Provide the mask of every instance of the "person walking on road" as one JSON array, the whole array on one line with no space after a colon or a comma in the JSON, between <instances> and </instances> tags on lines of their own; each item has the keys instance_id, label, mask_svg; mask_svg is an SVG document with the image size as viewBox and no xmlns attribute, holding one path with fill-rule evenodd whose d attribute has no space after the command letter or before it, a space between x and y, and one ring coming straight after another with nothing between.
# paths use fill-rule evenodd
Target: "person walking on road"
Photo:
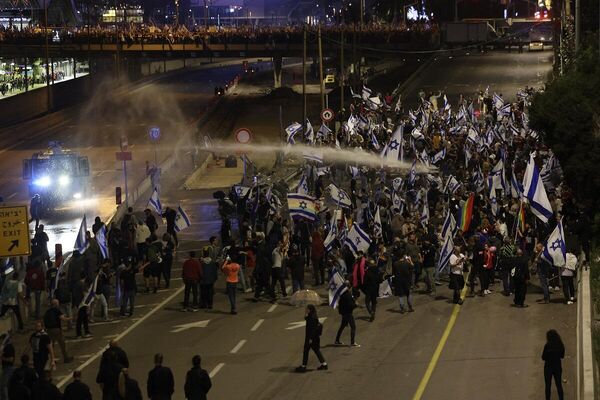
<instances>
[{"instance_id":1,"label":"person walking on road","mask_svg":"<svg viewBox=\"0 0 600 400\"><path fill-rule=\"evenodd\" d=\"M200 308L213 309L214 285L217 279L217 270L218 268L216 260L212 258L210 248L208 246L203 249L202 268L202 277L200 283Z\"/></svg>"},{"instance_id":2,"label":"person walking on road","mask_svg":"<svg viewBox=\"0 0 600 400\"><path fill-rule=\"evenodd\" d=\"M344 329L349 325L351 330L351 347L360 347L360 345L356 343L355 339L356 333L356 327L355 320L353 315L353 311L357 306L353 296L350 290L345 290L340 297L338 305L338 311L342 318L341 323L336 335L335 344L338 345L343 345L340 339Z\"/></svg>"},{"instance_id":3,"label":"person walking on road","mask_svg":"<svg viewBox=\"0 0 600 400\"><path fill-rule=\"evenodd\" d=\"M37 229L39 225L39 222L42 217L43 207L43 203L40 195L39 194L35 194L32 199L30 203L30 213L31 217L29 221L29 223L30 223L35 220L35 228Z\"/></svg>"},{"instance_id":4,"label":"person walking on road","mask_svg":"<svg viewBox=\"0 0 600 400\"><path fill-rule=\"evenodd\" d=\"M62 400L92 400L92 396L89 388L86 384L81 381L81 371L76 369L73 373L73 382L69 383L65 388Z\"/></svg>"},{"instance_id":5,"label":"person walking on road","mask_svg":"<svg viewBox=\"0 0 600 400\"><path fill-rule=\"evenodd\" d=\"M291 244L290 256L288 262L288 267L289 267L292 279L292 294L299 290L304 290L304 269L305 263L304 256L300 252L296 244Z\"/></svg>"},{"instance_id":6,"label":"person walking on road","mask_svg":"<svg viewBox=\"0 0 600 400\"><path fill-rule=\"evenodd\" d=\"M187 372L184 387L184 392L187 400L206 400L208 392L211 390L212 384L210 377L207 371L201 368L201 358L198 354L192 357L192 368Z\"/></svg>"},{"instance_id":7,"label":"person walking on road","mask_svg":"<svg viewBox=\"0 0 600 400\"><path fill-rule=\"evenodd\" d=\"M184 261L182 268L182 278L185 286L184 291L183 311L195 311L198 307L198 286L202 277L202 267L200 262L196 257L196 251L190 251L188 259ZM192 296L193 298L191 308L189 303L190 291L192 292Z\"/></svg>"},{"instance_id":8,"label":"person walking on road","mask_svg":"<svg viewBox=\"0 0 600 400\"><path fill-rule=\"evenodd\" d=\"M323 327L321 323L319 322L316 309L314 305L307 305L305 312L305 319L306 323L305 336L302 365L296 368L296 371L301 373L306 372L306 367L310 348L314 351L321 365L316 369L321 370L327 370L328 366L320 350L320 335L321 337Z\"/></svg>"},{"instance_id":9,"label":"person walking on road","mask_svg":"<svg viewBox=\"0 0 600 400\"><path fill-rule=\"evenodd\" d=\"M393 282L396 296L399 298L400 309L400 313L404 314L407 307L409 312L413 312L411 293L410 292L412 281L412 273L413 263L411 258L403 253L405 253L399 249L398 250L393 258L392 268L394 277Z\"/></svg>"},{"instance_id":10,"label":"person walking on road","mask_svg":"<svg viewBox=\"0 0 600 400\"><path fill-rule=\"evenodd\" d=\"M51 302L51 306L46 312L44 316L44 325L52 341L59 344L63 357L64 363L68 363L72 361L74 357L70 357L67 352L66 345L62 330L62 322L71 320L71 317L68 317L61 312L59 308L59 303L57 299L53 299Z\"/></svg>"},{"instance_id":11,"label":"person walking on road","mask_svg":"<svg viewBox=\"0 0 600 400\"><path fill-rule=\"evenodd\" d=\"M514 289L514 306L524 308L529 306L524 303L527 291L527 286L530 276L528 265L528 259L523 255L523 251L520 249L517 250L517 255L515 258L515 265L511 273L513 275Z\"/></svg>"},{"instance_id":12,"label":"person walking on road","mask_svg":"<svg viewBox=\"0 0 600 400\"><path fill-rule=\"evenodd\" d=\"M565 357L565 348L560 336L555 329L550 329L546 334L547 341L544 347L542 355L542 359L544 363L545 395L546 400L551 400L551 388L552 378L554 378L559 400L563 400L564 397L562 385L562 364L561 360Z\"/></svg>"},{"instance_id":13,"label":"person walking on road","mask_svg":"<svg viewBox=\"0 0 600 400\"><path fill-rule=\"evenodd\" d=\"M170 400L174 392L174 378L171 369L162 365L163 361L163 355L160 353L156 353L154 359L155 367L148 373L147 388L148 397L152 400Z\"/></svg>"},{"instance_id":14,"label":"person walking on road","mask_svg":"<svg viewBox=\"0 0 600 400\"><path fill-rule=\"evenodd\" d=\"M377 303L377 298L379 294L379 286L383 279L383 276L374 260L369 260L367 269L364 276L363 285L363 290L365 294L365 305L370 316L370 322L374 322Z\"/></svg>"},{"instance_id":15,"label":"person walking on road","mask_svg":"<svg viewBox=\"0 0 600 400\"><path fill-rule=\"evenodd\" d=\"M240 268L239 263L233 262L229 256L227 256L221 268L221 270L225 273L226 277L226 291L230 303L231 309L230 313L233 315L237 315L236 306L236 293L238 281L238 276Z\"/></svg>"},{"instance_id":16,"label":"person walking on road","mask_svg":"<svg viewBox=\"0 0 600 400\"><path fill-rule=\"evenodd\" d=\"M33 365L38 377L42 377L45 370L55 367L55 358L52 344L52 340L46 331L45 331L41 321L36 322L35 331L30 337L29 341L29 345L33 355Z\"/></svg>"},{"instance_id":17,"label":"person walking on road","mask_svg":"<svg viewBox=\"0 0 600 400\"><path fill-rule=\"evenodd\" d=\"M453 291L453 303L456 304L462 305L463 301L461 298L461 292L464 287L465 282L463 273L464 271L464 264L466 259L464 255L460 252L461 248L459 246L455 246L454 251L449 260L450 270L450 287Z\"/></svg>"}]
</instances>

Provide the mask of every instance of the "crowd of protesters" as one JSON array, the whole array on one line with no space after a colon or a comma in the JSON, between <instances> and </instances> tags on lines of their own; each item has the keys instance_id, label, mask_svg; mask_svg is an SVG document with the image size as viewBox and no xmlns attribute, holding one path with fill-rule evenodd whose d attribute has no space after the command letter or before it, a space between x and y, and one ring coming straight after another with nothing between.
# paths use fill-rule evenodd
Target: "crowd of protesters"
<instances>
[{"instance_id":1,"label":"crowd of protesters","mask_svg":"<svg viewBox=\"0 0 600 400\"><path fill-rule=\"evenodd\" d=\"M250 25L210 27L200 26L186 27L185 25L175 26L165 25L161 26L145 24L129 24L120 27L116 32L114 28L101 26L56 28L49 31L50 40L68 44L79 43L101 43L105 44L118 42L122 44L190 43L203 44L244 44L248 43L263 44L302 43L303 37L303 25L275 26L256 26ZM432 41L438 33L437 25L429 22L413 22L410 26L382 24L365 24L360 32L364 40L372 40L372 42L398 42L405 43L417 41L426 43ZM44 44L46 39L43 27L37 26L28 26L23 29L0 27L0 43ZM355 25L340 24L322 27L322 34L338 41L341 30L350 34L360 29ZM317 29L309 27L309 32Z\"/></svg>"}]
</instances>

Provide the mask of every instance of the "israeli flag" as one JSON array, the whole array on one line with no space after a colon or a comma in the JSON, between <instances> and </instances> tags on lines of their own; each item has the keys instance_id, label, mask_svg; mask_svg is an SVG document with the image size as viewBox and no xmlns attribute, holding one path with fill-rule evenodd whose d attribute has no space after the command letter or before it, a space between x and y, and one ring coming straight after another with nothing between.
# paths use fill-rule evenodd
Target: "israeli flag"
<instances>
[{"instance_id":1,"label":"israeli flag","mask_svg":"<svg viewBox=\"0 0 600 400\"><path fill-rule=\"evenodd\" d=\"M491 210L494 216L496 216L498 211L498 205L496 193L496 186L495 186L493 177L489 176L491 177L488 177L488 183L489 191L488 195L491 207Z\"/></svg>"},{"instance_id":2,"label":"israeli flag","mask_svg":"<svg viewBox=\"0 0 600 400\"><path fill-rule=\"evenodd\" d=\"M306 121L307 130L306 128L305 137L306 139L309 144L314 144L315 140L315 134L312 125L308 119Z\"/></svg>"},{"instance_id":3,"label":"israeli flag","mask_svg":"<svg viewBox=\"0 0 600 400\"><path fill-rule=\"evenodd\" d=\"M468 131L467 138L468 141L470 141L475 144L479 144L481 139L480 138L479 134L475 128L471 127L470 127Z\"/></svg>"},{"instance_id":4,"label":"israeli flag","mask_svg":"<svg viewBox=\"0 0 600 400\"><path fill-rule=\"evenodd\" d=\"M191 226L191 224L190 220L188 216L182 208L183 207L179 206L178 205L177 212L175 219L175 232L179 232Z\"/></svg>"},{"instance_id":5,"label":"israeli flag","mask_svg":"<svg viewBox=\"0 0 600 400\"><path fill-rule=\"evenodd\" d=\"M444 222L442 226L441 236L444 241L447 236L449 236L453 237L455 233L457 228L457 224L455 218L450 211L450 209L448 209L446 217Z\"/></svg>"},{"instance_id":6,"label":"israeli flag","mask_svg":"<svg viewBox=\"0 0 600 400\"><path fill-rule=\"evenodd\" d=\"M338 217L342 210L335 210L331 219L330 224L330 228L328 233L324 241L324 246L327 251L331 251L333 244L339 233L337 223Z\"/></svg>"},{"instance_id":7,"label":"israeli flag","mask_svg":"<svg viewBox=\"0 0 600 400\"><path fill-rule=\"evenodd\" d=\"M307 151L303 151L303 158L310 161L313 161L317 163L322 164L323 162L323 153L315 148L313 150L312 148Z\"/></svg>"},{"instance_id":8,"label":"israeli flag","mask_svg":"<svg viewBox=\"0 0 600 400\"><path fill-rule=\"evenodd\" d=\"M520 182L516 178L514 170L514 165L511 173L510 188L510 192L511 196L515 199L519 199L523 194L523 189Z\"/></svg>"},{"instance_id":9,"label":"israeli flag","mask_svg":"<svg viewBox=\"0 0 600 400\"><path fill-rule=\"evenodd\" d=\"M329 193L333 202L335 202L338 206L346 208L351 208L352 204L351 200L349 196L345 191L340 188L338 188L335 184L331 183L327 188L329 189Z\"/></svg>"},{"instance_id":10,"label":"israeli flag","mask_svg":"<svg viewBox=\"0 0 600 400\"><path fill-rule=\"evenodd\" d=\"M3 277L8 275L14 271L14 264L11 258L6 258L5 262L2 272Z\"/></svg>"},{"instance_id":11,"label":"israeli flag","mask_svg":"<svg viewBox=\"0 0 600 400\"><path fill-rule=\"evenodd\" d=\"M394 193L392 203L392 210L396 213L403 214L405 203L405 201L396 193Z\"/></svg>"},{"instance_id":12,"label":"israeli flag","mask_svg":"<svg viewBox=\"0 0 600 400\"><path fill-rule=\"evenodd\" d=\"M307 174L303 174L296 189L296 193L298 193L304 195L308 195L309 191L306 175Z\"/></svg>"},{"instance_id":13,"label":"israeli flag","mask_svg":"<svg viewBox=\"0 0 600 400\"><path fill-rule=\"evenodd\" d=\"M77 235L74 247L74 250L78 250L80 254L83 254L89 245L86 236L87 229L87 225L86 216L84 215L81 223L79 231Z\"/></svg>"},{"instance_id":14,"label":"israeli flag","mask_svg":"<svg viewBox=\"0 0 600 400\"><path fill-rule=\"evenodd\" d=\"M374 219L373 233L376 238L381 238L383 233L379 207L378 206L375 214Z\"/></svg>"},{"instance_id":15,"label":"israeli flag","mask_svg":"<svg viewBox=\"0 0 600 400\"><path fill-rule=\"evenodd\" d=\"M452 194L456 192L460 187L461 185L456 178L452 175L450 175L446 183L446 185L444 189L444 193Z\"/></svg>"},{"instance_id":16,"label":"israeli flag","mask_svg":"<svg viewBox=\"0 0 600 400\"><path fill-rule=\"evenodd\" d=\"M505 169L504 166L504 162L501 158L490 172L488 176L492 178L492 183L494 188L504 190L502 191L506 192Z\"/></svg>"},{"instance_id":17,"label":"israeli flag","mask_svg":"<svg viewBox=\"0 0 600 400\"><path fill-rule=\"evenodd\" d=\"M416 180L416 159L414 159L411 168L409 172L408 179L408 184L411 186L413 186Z\"/></svg>"},{"instance_id":18,"label":"israeli flag","mask_svg":"<svg viewBox=\"0 0 600 400\"><path fill-rule=\"evenodd\" d=\"M160 201L158 192L157 188L154 188L153 192L148 202L148 205L152 206L159 215L162 215L163 211L162 210L162 205Z\"/></svg>"},{"instance_id":19,"label":"israeli flag","mask_svg":"<svg viewBox=\"0 0 600 400\"><path fill-rule=\"evenodd\" d=\"M400 124L396 129L393 134L390 140L381 153L384 158L395 161L402 160L403 156L402 150L403 146L403 142L404 124Z\"/></svg>"},{"instance_id":20,"label":"israeli flag","mask_svg":"<svg viewBox=\"0 0 600 400\"><path fill-rule=\"evenodd\" d=\"M372 94L372 90L363 85L362 90L362 100L365 101L369 100L371 98Z\"/></svg>"},{"instance_id":21,"label":"israeli flag","mask_svg":"<svg viewBox=\"0 0 600 400\"><path fill-rule=\"evenodd\" d=\"M329 296L329 306L335 309L338 305L341 295L348 290L344 279L340 273L334 268L332 271L331 276L329 282L329 288L328 292Z\"/></svg>"},{"instance_id":22,"label":"israeli flag","mask_svg":"<svg viewBox=\"0 0 600 400\"><path fill-rule=\"evenodd\" d=\"M247 196L249 193L251 189L251 187L243 186L239 185L235 185L234 188L234 190L238 198L241 199Z\"/></svg>"},{"instance_id":23,"label":"israeli flag","mask_svg":"<svg viewBox=\"0 0 600 400\"><path fill-rule=\"evenodd\" d=\"M493 96L493 102L496 109L500 109L504 104L504 102L503 98L496 93L494 93Z\"/></svg>"},{"instance_id":24,"label":"israeli flag","mask_svg":"<svg viewBox=\"0 0 600 400\"><path fill-rule=\"evenodd\" d=\"M392 183L393 189L395 192L399 192L402 186L403 180L401 177L397 177L392 180Z\"/></svg>"},{"instance_id":25,"label":"israeli flag","mask_svg":"<svg viewBox=\"0 0 600 400\"><path fill-rule=\"evenodd\" d=\"M84 307L89 307L92 303L96 297L97 286L98 280L98 275L96 275L96 277L93 282L91 286L88 289L85 294L81 304L80 303L79 308ZM58 276L57 279L58 281Z\"/></svg>"},{"instance_id":26,"label":"israeli flag","mask_svg":"<svg viewBox=\"0 0 600 400\"><path fill-rule=\"evenodd\" d=\"M322 139L322 140L329 137L329 136L332 132L330 128L326 127L328 126L324 124L321 124L316 134L316 139Z\"/></svg>"},{"instance_id":27,"label":"israeli flag","mask_svg":"<svg viewBox=\"0 0 600 400\"><path fill-rule=\"evenodd\" d=\"M392 285L392 278L391 276L386 279L384 279L382 283L379 284L378 298L385 298L393 296Z\"/></svg>"},{"instance_id":28,"label":"israeli flag","mask_svg":"<svg viewBox=\"0 0 600 400\"><path fill-rule=\"evenodd\" d=\"M431 160L431 163L435 164L444 159L445 159L446 153L446 149L444 146L444 148L433 156Z\"/></svg>"},{"instance_id":29,"label":"israeli flag","mask_svg":"<svg viewBox=\"0 0 600 400\"><path fill-rule=\"evenodd\" d=\"M444 243L440 252L438 263L438 273L444 271L449 265L450 258L454 250L454 245L453 240L451 234L445 237Z\"/></svg>"},{"instance_id":30,"label":"israeli flag","mask_svg":"<svg viewBox=\"0 0 600 400\"><path fill-rule=\"evenodd\" d=\"M541 220L546 224L553 213L551 205L549 201L537 167L535 164L534 155L532 152L525 172L524 183L523 181L524 194L530 205L532 212Z\"/></svg>"},{"instance_id":31,"label":"israeli flag","mask_svg":"<svg viewBox=\"0 0 600 400\"><path fill-rule=\"evenodd\" d=\"M424 199L423 209L420 218L420 222L423 227L426 228L428 224L429 220L429 205L427 199L427 195L425 195L425 201Z\"/></svg>"},{"instance_id":32,"label":"israeli flag","mask_svg":"<svg viewBox=\"0 0 600 400\"><path fill-rule=\"evenodd\" d=\"M511 113L511 104L509 103L507 103L498 108L497 113L498 118L500 118L505 116L509 116Z\"/></svg>"},{"instance_id":33,"label":"israeli flag","mask_svg":"<svg viewBox=\"0 0 600 400\"><path fill-rule=\"evenodd\" d=\"M478 169L473 172L473 184L476 188L476 192L480 192L484 190L485 186L485 182L483 174L480 167L478 165Z\"/></svg>"},{"instance_id":34,"label":"israeli flag","mask_svg":"<svg viewBox=\"0 0 600 400\"><path fill-rule=\"evenodd\" d=\"M107 237L106 226L104 225L103 224L96 234L95 237L99 246L101 254L104 259L108 259L109 257L109 252L108 248Z\"/></svg>"},{"instance_id":35,"label":"israeli flag","mask_svg":"<svg viewBox=\"0 0 600 400\"><path fill-rule=\"evenodd\" d=\"M549 237L547 241L544 249L540 257L550 264L557 267L563 267L566 263L566 246L564 238L563 230L562 219L561 219L554 230Z\"/></svg>"},{"instance_id":36,"label":"israeli flag","mask_svg":"<svg viewBox=\"0 0 600 400\"><path fill-rule=\"evenodd\" d=\"M359 251L366 253L369 248L371 244L371 240L367 234L362 229L359 225L354 222L352 225L352 227L348 233L345 242L355 255Z\"/></svg>"},{"instance_id":37,"label":"israeli flag","mask_svg":"<svg viewBox=\"0 0 600 400\"><path fill-rule=\"evenodd\" d=\"M287 136L287 143L290 144L295 144L295 140L294 138L296 134L302 130L302 126L299 122L294 122L285 129Z\"/></svg>"}]
</instances>

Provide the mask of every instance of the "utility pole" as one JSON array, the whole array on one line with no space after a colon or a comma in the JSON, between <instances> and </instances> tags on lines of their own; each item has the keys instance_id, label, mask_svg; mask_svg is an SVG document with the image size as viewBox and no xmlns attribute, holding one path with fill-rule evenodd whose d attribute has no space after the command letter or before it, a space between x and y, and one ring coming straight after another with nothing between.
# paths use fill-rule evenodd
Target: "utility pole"
<instances>
[{"instance_id":1,"label":"utility pole","mask_svg":"<svg viewBox=\"0 0 600 400\"><path fill-rule=\"evenodd\" d=\"M340 116L343 116L344 104L344 77L345 73L344 58L344 31L342 28L341 32L341 36L340 57L340 72L339 76L341 92L340 95Z\"/></svg>"},{"instance_id":2,"label":"utility pole","mask_svg":"<svg viewBox=\"0 0 600 400\"><path fill-rule=\"evenodd\" d=\"M50 111L52 107L51 95L50 78L49 53L48 28L48 5L46 2L44 5L44 25L45 47L46 71L47 98L47 111Z\"/></svg>"},{"instance_id":3,"label":"utility pole","mask_svg":"<svg viewBox=\"0 0 600 400\"><path fill-rule=\"evenodd\" d=\"M307 50L307 33L306 24L304 24L303 29L303 57L302 61L303 77L302 84L303 106L303 117L302 122L303 130L306 131L307 108L306 87L306 76L307 72L306 68Z\"/></svg>"},{"instance_id":4,"label":"utility pole","mask_svg":"<svg viewBox=\"0 0 600 400\"><path fill-rule=\"evenodd\" d=\"M576 0L575 5L575 47L576 53L578 56L579 52L580 45L581 23L581 0Z\"/></svg>"},{"instance_id":5,"label":"utility pole","mask_svg":"<svg viewBox=\"0 0 600 400\"><path fill-rule=\"evenodd\" d=\"M318 31L318 40L319 62L319 68L320 88L321 110L325 109L325 98L324 89L323 66L323 57L322 46L321 29L321 25L319 22Z\"/></svg>"}]
</instances>

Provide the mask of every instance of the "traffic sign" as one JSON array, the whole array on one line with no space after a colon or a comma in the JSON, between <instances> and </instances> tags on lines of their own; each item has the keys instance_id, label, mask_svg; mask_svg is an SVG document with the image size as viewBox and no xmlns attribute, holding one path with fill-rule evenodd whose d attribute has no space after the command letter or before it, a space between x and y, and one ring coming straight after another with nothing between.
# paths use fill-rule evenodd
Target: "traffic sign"
<instances>
[{"instance_id":1,"label":"traffic sign","mask_svg":"<svg viewBox=\"0 0 600 400\"><path fill-rule=\"evenodd\" d=\"M252 134L250 130L246 128L241 128L236 131L235 136L237 142L241 144L247 144L251 141L252 137Z\"/></svg>"},{"instance_id":2,"label":"traffic sign","mask_svg":"<svg viewBox=\"0 0 600 400\"><path fill-rule=\"evenodd\" d=\"M158 141L160 138L160 133L161 135L160 129L161 128L157 127L153 126L155 127L150 127L148 132L151 140L156 141Z\"/></svg>"},{"instance_id":3,"label":"traffic sign","mask_svg":"<svg viewBox=\"0 0 600 400\"><path fill-rule=\"evenodd\" d=\"M121 144L120 142L121 150L123 151L127 151L128 147L128 138L126 136L122 136L121 139Z\"/></svg>"},{"instance_id":4,"label":"traffic sign","mask_svg":"<svg viewBox=\"0 0 600 400\"><path fill-rule=\"evenodd\" d=\"M27 210L27 206L9 206L5 207L0 207L0 257L7 257L28 255L31 253L30 240L29 223Z\"/></svg>"},{"instance_id":5,"label":"traffic sign","mask_svg":"<svg viewBox=\"0 0 600 400\"><path fill-rule=\"evenodd\" d=\"M328 108L325 108L321 113L321 118L323 122L331 122L333 119L335 115L334 111Z\"/></svg>"},{"instance_id":6,"label":"traffic sign","mask_svg":"<svg viewBox=\"0 0 600 400\"><path fill-rule=\"evenodd\" d=\"M132 159L132 152L130 151L119 151L121 152L116 152L116 160L119 161L131 161Z\"/></svg>"}]
</instances>

